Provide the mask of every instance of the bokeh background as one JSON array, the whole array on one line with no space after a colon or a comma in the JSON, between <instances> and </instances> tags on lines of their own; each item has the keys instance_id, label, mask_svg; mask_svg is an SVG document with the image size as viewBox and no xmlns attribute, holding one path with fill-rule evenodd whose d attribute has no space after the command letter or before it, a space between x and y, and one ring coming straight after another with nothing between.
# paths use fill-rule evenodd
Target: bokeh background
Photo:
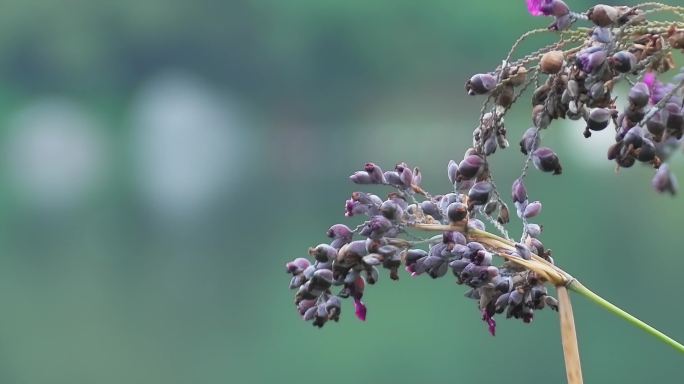
<instances>
[{"instance_id":1,"label":"bokeh background","mask_svg":"<svg viewBox=\"0 0 684 384\"><path fill-rule=\"evenodd\" d=\"M368 160L390 167L400 160L421 167L427 190L447 191L446 162L460 157L468 145L481 100L464 95L463 83L469 75L496 67L519 33L546 25L550 20L528 16L523 1L295 0L143 0L4 0L0 18L0 383L238 383L559 383L565 380L557 314L541 311L532 325L500 320L496 338L488 334L475 306L451 278L390 280L383 274L380 284L367 290L368 322L360 323L345 305L342 321L319 330L300 320L294 310L283 263L305 254L307 247L324 241L327 228L336 222L357 223L342 217L344 200L356 189L346 177ZM682 297L684 199L656 195L649 187L652 170L640 166L617 174L604 156L612 135L606 130L585 141L578 126L559 122L543 138L561 156L565 173L560 177L532 173L528 186L532 198L544 201L544 240L560 264L596 291L679 340L684 340ZM591 383L679 382L684 372L681 355L578 296L574 302L585 380ZM492 158L500 186L509 185L519 172L521 157L514 147ZM512 143L529 125L529 106L523 101L507 119ZM567 0L574 10L587 9L589 1ZM677 158L673 170L684 178L684 164ZM550 42L540 37L527 47Z\"/></svg>"}]
</instances>

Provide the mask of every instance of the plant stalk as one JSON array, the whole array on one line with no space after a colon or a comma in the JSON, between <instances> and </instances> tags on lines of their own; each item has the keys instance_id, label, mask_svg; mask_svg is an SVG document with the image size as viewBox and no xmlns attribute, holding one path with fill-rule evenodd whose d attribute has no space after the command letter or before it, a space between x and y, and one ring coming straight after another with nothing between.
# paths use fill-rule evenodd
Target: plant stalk
<instances>
[{"instance_id":1,"label":"plant stalk","mask_svg":"<svg viewBox=\"0 0 684 384\"><path fill-rule=\"evenodd\" d=\"M573 313L571 302L566 286L557 286L557 292L559 303L560 325L563 350L568 384L583 384L582 372L581 368L579 351Z\"/></svg>"},{"instance_id":2,"label":"plant stalk","mask_svg":"<svg viewBox=\"0 0 684 384\"><path fill-rule=\"evenodd\" d=\"M633 325L643 330L664 343L672 347L679 352L684 354L684 346L656 329L635 317L616 306L590 290L583 285L578 280L574 280L569 283L567 288L585 297L596 304L628 322Z\"/></svg>"}]
</instances>

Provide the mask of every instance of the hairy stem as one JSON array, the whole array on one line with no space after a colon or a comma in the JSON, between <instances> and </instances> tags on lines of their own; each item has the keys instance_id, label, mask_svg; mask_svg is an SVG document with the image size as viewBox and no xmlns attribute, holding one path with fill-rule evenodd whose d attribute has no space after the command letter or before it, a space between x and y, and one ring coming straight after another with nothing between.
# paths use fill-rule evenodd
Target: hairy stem
<instances>
[{"instance_id":1,"label":"hairy stem","mask_svg":"<svg viewBox=\"0 0 684 384\"><path fill-rule=\"evenodd\" d=\"M587 298L596 304L628 322L633 325L643 330L664 343L669 345L681 353L684 353L684 346L656 329L635 317L616 306L590 290L576 280L572 280L568 285L568 289L569 289Z\"/></svg>"}]
</instances>

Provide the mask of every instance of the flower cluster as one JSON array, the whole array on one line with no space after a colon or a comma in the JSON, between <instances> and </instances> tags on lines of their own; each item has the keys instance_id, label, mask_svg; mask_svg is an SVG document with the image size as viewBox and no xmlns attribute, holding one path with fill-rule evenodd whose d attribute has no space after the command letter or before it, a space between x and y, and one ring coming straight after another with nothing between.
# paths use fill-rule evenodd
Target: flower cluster
<instances>
[{"instance_id":1,"label":"flower cluster","mask_svg":"<svg viewBox=\"0 0 684 384\"><path fill-rule=\"evenodd\" d=\"M479 311L491 334L495 333L495 315L505 313L506 317L531 322L535 311L547 307L558 309L558 301L549 295L545 284L563 285L570 282L569 275L555 266L551 253L539 239L543 228L532 221L542 212L542 202L529 199L525 184L530 165L542 172L559 175L564 171L554 150L541 145L542 135L558 119L583 120L585 138L612 125L615 129L615 143L608 150L608 158L615 161L619 168L627 168L639 161L657 169L651 185L658 191L675 194L677 183L666 162L681 145L684 134L684 73L675 77L672 83L662 84L656 76L674 68L672 50L684 48L684 28L679 24L647 20L650 13L669 12L684 17L684 8L648 3L642 8L597 5L583 13L574 13L562 0L526 0L531 15L554 17L549 31L563 34L559 41L516 60L512 57L520 42L543 30L533 30L523 35L515 44L501 66L490 72L473 75L465 84L468 95L486 95L478 123L473 132L473 142L460 161L449 161L446 172L452 188L445 194L435 195L423 189L420 169L401 163L387 171L370 162L349 177L356 185L388 187L390 191L384 198L369 192L353 192L343 207L346 217L363 216L364 222L353 229L343 224L333 225L327 232L329 241L308 249L311 260L299 257L285 266L291 275L290 289L296 290L295 304L302 318L321 328L328 320L339 321L342 299L352 298L357 318L365 321L367 310L363 300L365 287L377 283L380 277L379 268L387 269L391 280L398 280L402 267L411 276L445 277L450 270L457 283L468 287L465 296L476 301ZM517 215L523 225L519 242L510 238L506 225L511 221L509 209L493 179L488 160L497 150L509 147L504 116L525 91L533 84L531 126L523 132L519 145L524 158L520 175L511 185L511 198ZM614 86L622 79L632 85L622 110L617 107ZM578 21L590 21L594 26L587 28L573 27ZM485 224L499 231L500 236L487 231ZM424 232L433 232L433 236L421 237Z\"/></svg>"}]
</instances>

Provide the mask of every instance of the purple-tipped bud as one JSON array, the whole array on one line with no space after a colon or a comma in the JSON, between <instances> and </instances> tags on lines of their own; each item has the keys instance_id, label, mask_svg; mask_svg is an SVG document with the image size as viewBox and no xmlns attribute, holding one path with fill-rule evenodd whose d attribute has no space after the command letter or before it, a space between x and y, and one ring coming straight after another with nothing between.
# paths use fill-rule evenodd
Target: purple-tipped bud
<instances>
[{"instance_id":1,"label":"purple-tipped bud","mask_svg":"<svg viewBox=\"0 0 684 384\"><path fill-rule=\"evenodd\" d=\"M605 50L592 47L587 49L579 54L578 55L578 59L580 67L585 73L592 73L598 69L603 65L606 60L607 55Z\"/></svg>"},{"instance_id":2,"label":"purple-tipped bud","mask_svg":"<svg viewBox=\"0 0 684 384\"><path fill-rule=\"evenodd\" d=\"M490 74L476 74L469 79L466 84L466 90L469 95L477 95L486 94L493 90L497 84L497 78Z\"/></svg>"},{"instance_id":3,"label":"purple-tipped bud","mask_svg":"<svg viewBox=\"0 0 684 384\"><path fill-rule=\"evenodd\" d=\"M399 186L399 187L403 186L403 182L402 181L399 173L395 171L387 171L383 174L388 184L395 186Z\"/></svg>"},{"instance_id":4,"label":"purple-tipped bud","mask_svg":"<svg viewBox=\"0 0 684 384\"><path fill-rule=\"evenodd\" d=\"M637 60L634 54L628 51L621 51L614 54L610 59L610 63L615 70L622 73L626 73L631 72L636 68Z\"/></svg>"},{"instance_id":5,"label":"purple-tipped bud","mask_svg":"<svg viewBox=\"0 0 684 384\"><path fill-rule=\"evenodd\" d=\"M373 163L370 162L365 164L364 170L368 173L370 177L372 182L376 184L383 184L386 182L385 179L382 169L380 167Z\"/></svg>"},{"instance_id":6,"label":"purple-tipped bud","mask_svg":"<svg viewBox=\"0 0 684 384\"><path fill-rule=\"evenodd\" d=\"M403 216L403 211L401 207L395 201L391 200L386 200L388 201L383 202L380 208L380 212L381 212L383 216L390 220L394 221L399 219Z\"/></svg>"},{"instance_id":7,"label":"purple-tipped bud","mask_svg":"<svg viewBox=\"0 0 684 384\"><path fill-rule=\"evenodd\" d=\"M544 6L545 0L526 0L527 8L529 13L533 16L540 16L544 15L544 11L543 13L542 8Z\"/></svg>"},{"instance_id":8,"label":"purple-tipped bud","mask_svg":"<svg viewBox=\"0 0 684 384\"><path fill-rule=\"evenodd\" d=\"M643 141L643 137L644 133L642 128L638 126L634 126L624 135L623 141L626 146L632 146L635 148L641 147Z\"/></svg>"},{"instance_id":9,"label":"purple-tipped bud","mask_svg":"<svg viewBox=\"0 0 684 384\"><path fill-rule=\"evenodd\" d=\"M676 194L678 188L678 184L676 179L674 175L670 170L668 164L662 164L657 171L655 175L652 180L652 186L657 192L662 193L668 192L672 195Z\"/></svg>"},{"instance_id":10,"label":"purple-tipped bud","mask_svg":"<svg viewBox=\"0 0 684 384\"><path fill-rule=\"evenodd\" d=\"M468 193L468 204L471 206L481 205L485 205L489 201L490 195L493 190L493 187L491 183L485 181L479 182L474 185L473 186Z\"/></svg>"},{"instance_id":11,"label":"purple-tipped bud","mask_svg":"<svg viewBox=\"0 0 684 384\"><path fill-rule=\"evenodd\" d=\"M540 143L540 136L536 127L532 127L527 129L524 133L520 142L520 148L522 153L526 155L531 151L538 147Z\"/></svg>"},{"instance_id":12,"label":"purple-tipped bud","mask_svg":"<svg viewBox=\"0 0 684 384\"><path fill-rule=\"evenodd\" d=\"M545 172L553 172L554 175L558 175L562 173L562 168L558 157L550 148L546 147L541 147L534 151L532 155L533 163L538 170Z\"/></svg>"},{"instance_id":13,"label":"purple-tipped bud","mask_svg":"<svg viewBox=\"0 0 684 384\"><path fill-rule=\"evenodd\" d=\"M654 137L654 141L661 142L662 136L666 129L665 124L663 117L663 111L658 111L647 122L646 126L648 130Z\"/></svg>"},{"instance_id":14,"label":"purple-tipped bud","mask_svg":"<svg viewBox=\"0 0 684 384\"><path fill-rule=\"evenodd\" d=\"M447 231L443 233L443 243L448 244L450 243L464 245L467 243L465 236L462 233L454 231Z\"/></svg>"},{"instance_id":15,"label":"purple-tipped bud","mask_svg":"<svg viewBox=\"0 0 684 384\"><path fill-rule=\"evenodd\" d=\"M643 108L647 105L649 101L650 95L649 87L644 82L639 82L632 87L629 92L628 97L630 103L637 109Z\"/></svg>"},{"instance_id":16,"label":"purple-tipped bud","mask_svg":"<svg viewBox=\"0 0 684 384\"><path fill-rule=\"evenodd\" d=\"M368 172L362 171L358 171L349 177L351 181L357 184L372 184L374 183L372 178Z\"/></svg>"},{"instance_id":17,"label":"purple-tipped bud","mask_svg":"<svg viewBox=\"0 0 684 384\"><path fill-rule=\"evenodd\" d=\"M468 229L475 229L484 231L486 229L484 224L481 220L477 219L470 219L468 222L468 226L467 224Z\"/></svg>"},{"instance_id":18,"label":"purple-tipped bud","mask_svg":"<svg viewBox=\"0 0 684 384\"><path fill-rule=\"evenodd\" d=\"M512 187L512 198L515 203L525 203L528 199L527 192L522 179L518 178L513 182Z\"/></svg>"},{"instance_id":19,"label":"purple-tipped bud","mask_svg":"<svg viewBox=\"0 0 684 384\"><path fill-rule=\"evenodd\" d=\"M539 214L540 214L542 209L542 205L539 201L536 201L529 203L525 208L523 215L523 217L527 219L535 217Z\"/></svg>"},{"instance_id":20,"label":"purple-tipped bud","mask_svg":"<svg viewBox=\"0 0 684 384\"><path fill-rule=\"evenodd\" d=\"M484 152L485 156L487 156L491 155L496 152L496 150L498 147L497 140L495 135L490 135L490 137L485 140L483 147Z\"/></svg>"},{"instance_id":21,"label":"purple-tipped bud","mask_svg":"<svg viewBox=\"0 0 684 384\"><path fill-rule=\"evenodd\" d=\"M458 174L456 179L459 180L465 179L466 180L472 179L476 177L483 171L484 167L484 161L481 156L475 155L469 155L463 160L461 162L458 167Z\"/></svg>"},{"instance_id":22,"label":"purple-tipped bud","mask_svg":"<svg viewBox=\"0 0 684 384\"><path fill-rule=\"evenodd\" d=\"M482 320L486 322L488 326L489 333L493 336L495 336L496 327L496 323L492 316L487 309L482 309Z\"/></svg>"},{"instance_id":23,"label":"purple-tipped bud","mask_svg":"<svg viewBox=\"0 0 684 384\"><path fill-rule=\"evenodd\" d=\"M354 303L355 313L356 317L362 321L366 321L367 309L364 303L359 299L354 298Z\"/></svg>"},{"instance_id":24,"label":"purple-tipped bud","mask_svg":"<svg viewBox=\"0 0 684 384\"><path fill-rule=\"evenodd\" d=\"M286 271L291 274L296 275L294 274L299 274L301 273L310 266L310 263L307 259L303 258L296 258L296 259L290 262L286 263Z\"/></svg>"}]
</instances>

